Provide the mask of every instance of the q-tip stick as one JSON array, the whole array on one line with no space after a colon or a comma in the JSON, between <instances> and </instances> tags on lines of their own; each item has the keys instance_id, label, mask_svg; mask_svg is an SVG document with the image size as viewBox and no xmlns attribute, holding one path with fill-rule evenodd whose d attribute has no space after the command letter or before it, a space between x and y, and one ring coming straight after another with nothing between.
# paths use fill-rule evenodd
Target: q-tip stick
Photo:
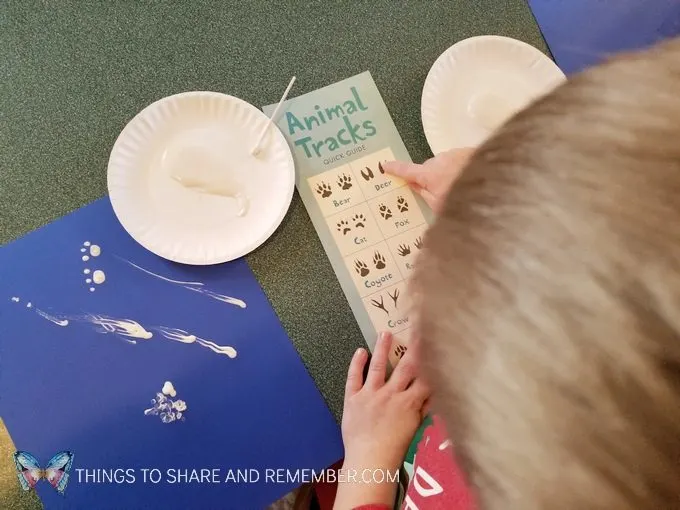
<instances>
[{"instance_id":1,"label":"q-tip stick","mask_svg":"<svg viewBox=\"0 0 680 510\"><path fill-rule=\"evenodd\" d=\"M272 123L277 117L280 109L283 103L286 99L297 77L293 76L283 94L278 104L275 109L270 118L264 127L258 139L257 143L250 153L253 155L257 155L260 151L261 147L260 147L263 140L267 131Z\"/></svg>"}]
</instances>

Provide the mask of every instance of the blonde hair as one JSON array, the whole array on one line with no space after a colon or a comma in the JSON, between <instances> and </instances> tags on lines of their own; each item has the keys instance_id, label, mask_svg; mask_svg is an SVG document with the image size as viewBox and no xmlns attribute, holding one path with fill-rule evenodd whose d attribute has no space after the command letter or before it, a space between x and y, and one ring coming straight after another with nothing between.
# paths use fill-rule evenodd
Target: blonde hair
<instances>
[{"instance_id":1,"label":"blonde hair","mask_svg":"<svg viewBox=\"0 0 680 510\"><path fill-rule=\"evenodd\" d=\"M414 283L421 353L425 374L433 385L435 410L444 418L458 458L467 471L482 508L489 510L590 509L644 510L680 508L680 39L643 52L627 55L583 73L516 116L476 153L449 194L441 215L426 236L424 255L419 261Z\"/></svg>"}]
</instances>

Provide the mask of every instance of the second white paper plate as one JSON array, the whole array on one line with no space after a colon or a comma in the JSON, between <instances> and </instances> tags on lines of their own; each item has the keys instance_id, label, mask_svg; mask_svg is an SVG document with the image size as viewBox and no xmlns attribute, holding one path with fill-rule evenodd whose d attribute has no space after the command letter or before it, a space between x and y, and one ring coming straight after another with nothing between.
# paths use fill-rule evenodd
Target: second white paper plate
<instances>
[{"instance_id":1,"label":"second white paper plate","mask_svg":"<svg viewBox=\"0 0 680 510\"><path fill-rule=\"evenodd\" d=\"M551 91L565 80L565 75L550 58L534 47L521 41L501 36L479 36L460 41L449 48L435 61L426 79L422 95L421 114L425 134L434 155L454 148L480 145L499 127L514 114L539 97Z\"/></svg>"},{"instance_id":2,"label":"second white paper plate","mask_svg":"<svg viewBox=\"0 0 680 510\"><path fill-rule=\"evenodd\" d=\"M145 108L124 128L113 147L108 166L108 187L113 209L123 226L135 240L155 254L176 262L197 265L215 264L232 260L247 254L265 242L281 223L291 203L295 179L294 163L290 149L283 135L275 125L270 127L257 157L251 156L250 151L268 120L265 114L250 104L232 96L211 92L188 92L164 98ZM206 173L217 176L219 194L190 182L194 175L201 175L204 182ZM228 188L236 191L246 200L237 200L223 192ZM248 208L241 217L238 213L244 205Z\"/></svg>"}]
</instances>

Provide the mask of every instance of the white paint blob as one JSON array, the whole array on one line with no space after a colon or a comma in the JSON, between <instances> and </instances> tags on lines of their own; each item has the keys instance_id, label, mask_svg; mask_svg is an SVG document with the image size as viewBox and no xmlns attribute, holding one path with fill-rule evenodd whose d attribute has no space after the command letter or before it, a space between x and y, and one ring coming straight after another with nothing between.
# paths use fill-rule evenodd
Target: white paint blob
<instances>
[{"instance_id":1,"label":"white paint blob","mask_svg":"<svg viewBox=\"0 0 680 510\"><path fill-rule=\"evenodd\" d=\"M95 284L103 284L106 278L105 273L101 270L95 270L92 276L92 280L93 280Z\"/></svg>"},{"instance_id":2,"label":"white paint blob","mask_svg":"<svg viewBox=\"0 0 680 510\"><path fill-rule=\"evenodd\" d=\"M166 381L163 386L162 391L162 393L169 396L174 397L176 396L176 391L172 382L168 381Z\"/></svg>"},{"instance_id":3,"label":"white paint blob","mask_svg":"<svg viewBox=\"0 0 680 510\"><path fill-rule=\"evenodd\" d=\"M227 346L221 346L209 340L200 338L183 330L173 328L159 327L157 329L165 338L187 344L196 343L211 350L216 353L225 355L230 358L234 358L237 356L237 352L233 347Z\"/></svg>"},{"instance_id":4,"label":"white paint blob","mask_svg":"<svg viewBox=\"0 0 680 510\"><path fill-rule=\"evenodd\" d=\"M85 255L83 257L82 255L82 259L83 261L87 261L89 260L89 256Z\"/></svg>"},{"instance_id":5,"label":"white paint blob","mask_svg":"<svg viewBox=\"0 0 680 510\"><path fill-rule=\"evenodd\" d=\"M87 247L88 246L89 246L92 244L88 241L86 241L82 244Z\"/></svg>"},{"instance_id":6,"label":"white paint blob","mask_svg":"<svg viewBox=\"0 0 680 510\"><path fill-rule=\"evenodd\" d=\"M95 287L91 287L89 288L90 292L94 292L95 291Z\"/></svg>"},{"instance_id":7,"label":"white paint blob","mask_svg":"<svg viewBox=\"0 0 680 510\"><path fill-rule=\"evenodd\" d=\"M86 248L82 248L79 250L83 253L87 251Z\"/></svg>"},{"instance_id":8,"label":"white paint blob","mask_svg":"<svg viewBox=\"0 0 680 510\"><path fill-rule=\"evenodd\" d=\"M84 274L90 274L91 270L89 269L84 269Z\"/></svg>"},{"instance_id":9,"label":"white paint blob","mask_svg":"<svg viewBox=\"0 0 680 510\"><path fill-rule=\"evenodd\" d=\"M30 302L28 302L26 306L28 308L32 308L32 303Z\"/></svg>"},{"instance_id":10,"label":"white paint blob","mask_svg":"<svg viewBox=\"0 0 680 510\"><path fill-rule=\"evenodd\" d=\"M92 245L90 248L90 254L91 256L96 257L100 255L101 253L101 248L97 245Z\"/></svg>"},{"instance_id":11,"label":"white paint blob","mask_svg":"<svg viewBox=\"0 0 680 510\"><path fill-rule=\"evenodd\" d=\"M20 301L20 298L18 297L13 297L12 296L11 301L17 303Z\"/></svg>"},{"instance_id":12,"label":"white paint blob","mask_svg":"<svg viewBox=\"0 0 680 510\"><path fill-rule=\"evenodd\" d=\"M88 284L92 283L92 279L88 278L85 280L87 284Z\"/></svg>"},{"instance_id":13,"label":"white paint blob","mask_svg":"<svg viewBox=\"0 0 680 510\"><path fill-rule=\"evenodd\" d=\"M45 319L59 326L63 327L68 326L69 322L68 320L64 319L60 319L57 317L51 315L39 309L36 309L36 313Z\"/></svg>"}]
</instances>

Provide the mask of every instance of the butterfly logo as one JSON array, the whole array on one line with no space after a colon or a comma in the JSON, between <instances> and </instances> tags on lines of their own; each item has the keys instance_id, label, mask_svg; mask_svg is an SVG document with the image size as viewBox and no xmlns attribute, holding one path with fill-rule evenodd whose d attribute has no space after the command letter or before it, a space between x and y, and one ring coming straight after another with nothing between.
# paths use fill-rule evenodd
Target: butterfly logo
<instances>
[{"instance_id":1,"label":"butterfly logo","mask_svg":"<svg viewBox=\"0 0 680 510\"><path fill-rule=\"evenodd\" d=\"M69 477L69 472L72 466L74 456L72 452L68 451L59 452L50 459L45 469L41 468L36 458L28 452L20 451L16 451L13 455L17 471L17 475L24 492L34 488L37 483L40 479L46 479L59 493L63 495L67 485Z\"/></svg>"}]
</instances>

